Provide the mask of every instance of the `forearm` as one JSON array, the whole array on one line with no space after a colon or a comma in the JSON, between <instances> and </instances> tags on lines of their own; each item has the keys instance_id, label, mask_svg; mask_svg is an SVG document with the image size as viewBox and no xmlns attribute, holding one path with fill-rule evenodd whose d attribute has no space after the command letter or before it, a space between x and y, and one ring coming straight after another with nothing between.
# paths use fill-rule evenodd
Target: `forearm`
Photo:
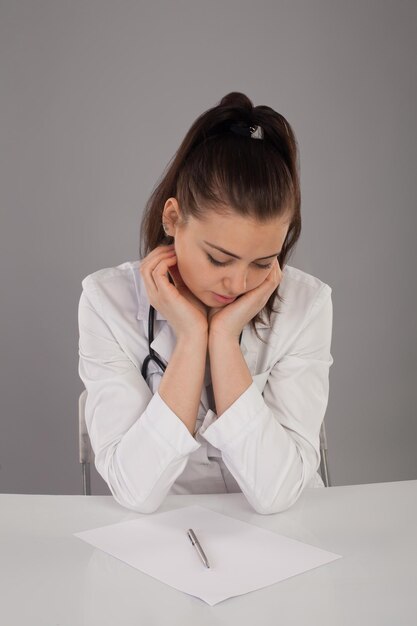
<instances>
[{"instance_id":1,"label":"forearm","mask_svg":"<svg viewBox=\"0 0 417 626\"><path fill-rule=\"evenodd\" d=\"M243 357L238 340L232 338L228 339L220 336L213 335L209 335L209 340L208 344L212 383L217 415L219 416L227 410L248 388L252 383L252 376Z\"/></svg>"},{"instance_id":2,"label":"forearm","mask_svg":"<svg viewBox=\"0 0 417 626\"><path fill-rule=\"evenodd\" d=\"M158 393L171 410L180 418L193 436L197 418L204 378L207 351L208 333L203 333L193 338L185 337L178 338L175 348L159 386Z\"/></svg>"},{"instance_id":3,"label":"forearm","mask_svg":"<svg viewBox=\"0 0 417 626\"><path fill-rule=\"evenodd\" d=\"M286 509L294 503L311 479L318 466L319 460L318 441L314 433L306 431L302 434L286 428L278 421L278 417L267 404L255 383L222 415L203 431L203 437L213 446L221 451L223 460L248 500L256 511L261 514L275 513ZM273 399L267 390L268 401L273 405ZM292 428L297 428L296 421Z\"/></svg>"}]
</instances>

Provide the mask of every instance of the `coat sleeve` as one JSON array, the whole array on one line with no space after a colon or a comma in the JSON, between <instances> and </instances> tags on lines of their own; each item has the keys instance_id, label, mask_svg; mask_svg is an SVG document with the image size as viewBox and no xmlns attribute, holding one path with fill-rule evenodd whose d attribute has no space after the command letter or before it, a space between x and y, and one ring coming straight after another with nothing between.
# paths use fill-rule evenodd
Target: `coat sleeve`
<instances>
[{"instance_id":1,"label":"coat sleeve","mask_svg":"<svg viewBox=\"0 0 417 626\"><path fill-rule=\"evenodd\" d=\"M192 436L184 424L171 410L157 393L153 395L137 367L122 349L105 320L100 304L99 293L88 276L84 281L78 309L79 337L79 375L87 391L85 414L86 424L95 456L95 465L117 502L123 506L141 513L151 513L159 507L175 480L184 470L189 454L201 445Z\"/></svg>"},{"instance_id":2,"label":"coat sleeve","mask_svg":"<svg viewBox=\"0 0 417 626\"><path fill-rule=\"evenodd\" d=\"M222 451L223 461L235 478L249 502L258 513L265 514L277 513L288 508L296 501L319 467L320 461L319 433L328 403L329 387L329 369L333 362L330 350L333 312L330 286L324 284L311 308L311 313L286 354L275 363L269 373L263 394L254 382L232 405L200 434L214 446Z\"/></svg>"}]
</instances>

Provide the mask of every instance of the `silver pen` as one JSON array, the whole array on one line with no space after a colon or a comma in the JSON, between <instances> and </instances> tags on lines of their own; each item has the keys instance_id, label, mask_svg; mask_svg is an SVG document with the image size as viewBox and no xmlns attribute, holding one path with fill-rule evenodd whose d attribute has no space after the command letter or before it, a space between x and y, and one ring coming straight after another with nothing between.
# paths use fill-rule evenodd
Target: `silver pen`
<instances>
[{"instance_id":1,"label":"silver pen","mask_svg":"<svg viewBox=\"0 0 417 626\"><path fill-rule=\"evenodd\" d=\"M193 546L196 548L197 552L205 566L210 569L210 566L207 558L194 532L192 529L188 529L187 534Z\"/></svg>"}]
</instances>

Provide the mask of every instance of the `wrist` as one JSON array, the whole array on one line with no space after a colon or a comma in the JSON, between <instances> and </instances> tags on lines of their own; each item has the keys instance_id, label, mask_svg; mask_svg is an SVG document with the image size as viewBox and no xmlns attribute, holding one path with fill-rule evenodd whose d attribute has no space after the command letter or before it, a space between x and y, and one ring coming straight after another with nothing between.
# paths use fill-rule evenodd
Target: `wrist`
<instances>
[{"instance_id":1,"label":"wrist","mask_svg":"<svg viewBox=\"0 0 417 626\"><path fill-rule=\"evenodd\" d=\"M198 330L194 329L190 332L179 333L177 336L177 343L183 343L184 345L188 345L193 344L191 345L199 344L207 346L209 334L208 329L204 329Z\"/></svg>"},{"instance_id":2,"label":"wrist","mask_svg":"<svg viewBox=\"0 0 417 626\"><path fill-rule=\"evenodd\" d=\"M220 345L225 346L223 345L231 346L229 345L239 344L239 336L235 336L231 334L220 331L216 331L215 329L211 329L209 333L208 338L208 342L209 346L216 345Z\"/></svg>"}]
</instances>

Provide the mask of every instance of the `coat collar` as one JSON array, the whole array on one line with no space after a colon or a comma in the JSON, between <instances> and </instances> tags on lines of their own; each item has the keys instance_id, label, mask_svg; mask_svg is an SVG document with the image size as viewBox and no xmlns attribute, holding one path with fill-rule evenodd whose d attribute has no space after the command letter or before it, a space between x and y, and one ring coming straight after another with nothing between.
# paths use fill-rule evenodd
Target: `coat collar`
<instances>
[{"instance_id":1,"label":"coat collar","mask_svg":"<svg viewBox=\"0 0 417 626\"><path fill-rule=\"evenodd\" d=\"M138 306L137 311L137 319L145 321L147 323L150 305L145 285L139 270L139 268L131 267L133 272ZM155 319L158 320L166 320L166 319L157 309Z\"/></svg>"}]
</instances>

